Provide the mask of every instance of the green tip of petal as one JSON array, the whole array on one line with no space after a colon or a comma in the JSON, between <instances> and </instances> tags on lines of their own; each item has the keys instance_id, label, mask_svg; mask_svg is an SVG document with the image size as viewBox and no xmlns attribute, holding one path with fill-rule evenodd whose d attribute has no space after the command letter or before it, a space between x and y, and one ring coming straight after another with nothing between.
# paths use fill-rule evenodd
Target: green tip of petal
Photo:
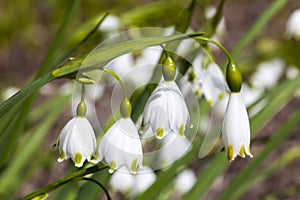
<instances>
[{"instance_id":1,"label":"green tip of petal","mask_svg":"<svg viewBox=\"0 0 300 200\"><path fill-rule=\"evenodd\" d=\"M253 155L250 149L250 145L248 148L248 152L250 157L253 158Z\"/></svg>"},{"instance_id":2,"label":"green tip of petal","mask_svg":"<svg viewBox=\"0 0 300 200\"><path fill-rule=\"evenodd\" d=\"M158 139L162 139L162 138L164 134L164 129L162 128L158 128L156 131L156 136Z\"/></svg>"},{"instance_id":3,"label":"green tip of petal","mask_svg":"<svg viewBox=\"0 0 300 200\"><path fill-rule=\"evenodd\" d=\"M112 161L110 165L110 169L108 171L109 173L113 173L116 169L117 164L116 161Z\"/></svg>"},{"instance_id":4,"label":"green tip of petal","mask_svg":"<svg viewBox=\"0 0 300 200\"><path fill-rule=\"evenodd\" d=\"M183 124L181 124L178 130L179 135L183 138L185 138L185 134L184 133L185 129L185 125Z\"/></svg>"},{"instance_id":5,"label":"green tip of petal","mask_svg":"<svg viewBox=\"0 0 300 200\"><path fill-rule=\"evenodd\" d=\"M137 168L137 166L138 158L135 158L131 163L131 173L136 174Z\"/></svg>"},{"instance_id":6,"label":"green tip of petal","mask_svg":"<svg viewBox=\"0 0 300 200\"><path fill-rule=\"evenodd\" d=\"M233 146L231 145L230 144L227 148L228 152L228 158L229 162L233 161L235 159Z\"/></svg>"},{"instance_id":7,"label":"green tip of petal","mask_svg":"<svg viewBox=\"0 0 300 200\"><path fill-rule=\"evenodd\" d=\"M195 90L195 94L196 96L200 96L201 94L201 92L200 88L198 88Z\"/></svg>"},{"instance_id":8,"label":"green tip of petal","mask_svg":"<svg viewBox=\"0 0 300 200\"><path fill-rule=\"evenodd\" d=\"M213 103L213 100L209 100L207 101L209 105L210 106L212 107Z\"/></svg>"},{"instance_id":9,"label":"green tip of petal","mask_svg":"<svg viewBox=\"0 0 300 200\"><path fill-rule=\"evenodd\" d=\"M99 156L98 152L94 154L92 153L90 156L89 162L93 163L94 164L98 163L98 160Z\"/></svg>"},{"instance_id":10,"label":"green tip of petal","mask_svg":"<svg viewBox=\"0 0 300 200\"><path fill-rule=\"evenodd\" d=\"M80 153L76 153L75 156L75 160L74 158L75 164L76 167L81 167L83 163L82 162L82 155Z\"/></svg>"},{"instance_id":11,"label":"green tip of petal","mask_svg":"<svg viewBox=\"0 0 300 200\"><path fill-rule=\"evenodd\" d=\"M58 162L62 162L64 159L66 155L64 151L62 150L61 149L60 155L58 159Z\"/></svg>"},{"instance_id":12,"label":"green tip of petal","mask_svg":"<svg viewBox=\"0 0 300 200\"><path fill-rule=\"evenodd\" d=\"M245 148L243 144L240 149L239 154L242 158L245 158Z\"/></svg>"}]
</instances>

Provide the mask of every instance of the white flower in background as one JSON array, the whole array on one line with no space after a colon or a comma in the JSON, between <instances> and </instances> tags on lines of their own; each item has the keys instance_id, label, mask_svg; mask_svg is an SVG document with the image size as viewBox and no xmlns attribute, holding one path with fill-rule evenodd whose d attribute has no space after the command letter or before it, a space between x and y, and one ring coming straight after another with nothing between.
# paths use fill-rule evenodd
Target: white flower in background
<instances>
[{"instance_id":1,"label":"white flower in background","mask_svg":"<svg viewBox=\"0 0 300 200\"><path fill-rule=\"evenodd\" d=\"M109 183L111 187L115 190L128 194L131 193L132 195L136 195L143 192L149 188L154 182L156 180L156 176L154 172L148 167L144 167L137 169L137 174L134 175L130 173L128 173L127 169L123 166L114 173L111 178Z\"/></svg>"},{"instance_id":2,"label":"white flower in background","mask_svg":"<svg viewBox=\"0 0 300 200\"><path fill-rule=\"evenodd\" d=\"M133 174L129 173L125 166L123 166L114 173L113 174L110 179L109 184L113 189L124 193L128 193L132 188L134 181L136 175L131 175Z\"/></svg>"},{"instance_id":3,"label":"white flower in background","mask_svg":"<svg viewBox=\"0 0 300 200\"><path fill-rule=\"evenodd\" d=\"M186 138L179 137L178 135L174 134L169 134L164 138L163 139L163 143L161 148L159 152L159 157L162 164L163 162L163 166L166 166L171 164L178 159L186 154L190 149L191 145L190 141Z\"/></svg>"},{"instance_id":4,"label":"white flower in background","mask_svg":"<svg viewBox=\"0 0 300 200\"><path fill-rule=\"evenodd\" d=\"M151 168L147 167L142 167L144 168L139 168L136 175L135 175L133 184L132 193L134 195L136 195L145 191L154 183L156 179L156 175Z\"/></svg>"},{"instance_id":5,"label":"white flower in background","mask_svg":"<svg viewBox=\"0 0 300 200\"><path fill-rule=\"evenodd\" d=\"M96 149L96 140L93 128L89 122L85 117L74 117L65 125L60 134L58 138L58 146L60 153L60 157L58 158L58 162L63 162L61 161L66 160L71 157L76 167L81 167L86 159L90 162L95 163L93 159L92 159Z\"/></svg>"},{"instance_id":6,"label":"white flower in background","mask_svg":"<svg viewBox=\"0 0 300 200\"><path fill-rule=\"evenodd\" d=\"M134 124L130 118L120 118L106 133L103 138L99 146L98 151L97 160L102 161L103 157L110 166L109 172L112 173L117 169L125 165L128 170L132 173L135 174L138 167L142 165L143 158L142 147L138 132Z\"/></svg>"},{"instance_id":7,"label":"white flower in background","mask_svg":"<svg viewBox=\"0 0 300 200\"><path fill-rule=\"evenodd\" d=\"M120 19L117 17L113 15L108 15L100 25L98 29L105 32L115 32L119 29L121 22L120 24Z\"/></svg>"},{"instance_id":8,"label":"white flower in background","mask_svg":"<svg viewBox=\"0 0 300 200\"><path fill-rule=\"evenodd\" d=\"M195 183L197 179L197 178L193 170L188 169L184 169L180 174L178 174L175 180L175 189L181 193L183 193L182 194L187 192L192 188Z\"/></svg>"},{"instance_id":9,"label":"white flower in background","mask_svg":"<svg viewBox=\"0 0 300 200\"><path fill-rule=\"evenodd\" d=\"M243 84L242 88L241 89L241 94L242 94L245 105L248 106L252 104L260 98L263 93L263 89L259 88L252 88L247 85L248 84Z\"/></svg>"},{"instance_id":10,"label":"white flower in background","mask_svg":"<svg viewBox=\"0 0 300 200\"><path fill-rule=\"evenodd\" d=\"M149 98L144 111L144 123L145 127L150 126L152 130L156 135L157 139L161 139L169 133L174 132L184 138L185 137L184 133L186 125L189 125L190 121L189 112L184 99L177 85L174 81L162 81L158 86Z\"/></svg>"},{"instance_id":11,"label":"white flower in background","mask_svg":"<svg viewBox=\"0 0 300 200\"><path fill-rule=\"evenodd\" d=\"M280 58L276 58L269 61L266 61L259 64L257 69L255 73L252 75L251 80L251 84L256 88L265 88L269 89L275 87L283 73L284 69L284 64L283 60L279 59Z\"/></svg>"},{"instance_id":12,"label":"white flower in background","mask_svg":"<svg viewBox=\"0 0 300 200\"><path fill-rule=\"evenodd\" d=\"M287 70L286 75L288 79L295 79L299 74L299 69L297 67L293 66L289 66L289 68Z\"/></svg>"},{"instance_id":13,"label":"white flower in background","mask_svg":"<svg viewBox=\"0 0 300 200\"><path fill-rule=\"evenodd\" d=\"M188 90L192 90L195 95L199 98L203 95L208 103L212 106L221 99L222 99L225 94L229 89L225 80L223 73L219 67L216 63L212 63L208 65L204 70L203 66L203 55L198 55L200 56L196 57L193 63L194 68L188 70L186 74L188 76L187 80L188 80L190 84L186 84L182 80L181 87L183 94L187 94Z\"/></svg>"},{"instance_id":14,"label":"white flower in background","mask_svg":"<svg viewBox=\"0 0 300 200\"><path fill-rule=\"evenodd\" d=\"M133 56L131 53L127 53L120 56L111 61L107 66L108 69L111 70L117 74L118 76L123 77L132 70L132 66L134 66L134 61ZM114 84L115 82L115 81L112 77L111 79Z\"/></svg>"},{"instance_id":15,"label":"white flower in background","mask_svg":"<svg viewBox=\"0 0 300 200\"><path fill-rule=\"evenodd\" d=\"M223 15L219 22L216 28L215 34L213 35L212 39L216 40L217 41L221 41L223 37L226 33L227 32L226 27L226 22L224 17ZM217 12L217 8L213 6L211 6L205 9L205 15L207 19L212 19L216 13ZM218 48L214 45L209 45L213 48Z\"/></svg>"},{"instance_id":16,"label":"white flower in background","mask_svg":"<svg viewBox=\"0 0 300 200\"><path fill-rule=\"evenodd\" d=\"M222 141L225 148L228 153L228 160L233 161L237 155L244 157L248 155L253 158L250 148L250 128L248 114L241 95L240 93L230 93L229 101L227 106L223 124L222 133Z\"/></svg>"},{"instance_id":17,"label":"white flower in background","mask_svg":"<svg viewBox=\"0 0 300 200\"><path fill-rule=\"evenodd\" d=\"M285 33L286 31L286 35L288 35L290 37L294 36L295 38L299 40L300 38L300 25L299 27L300 21L300 9L297 9L290 15L287 21L286 28Z\"/></svg>"}]
</instances>

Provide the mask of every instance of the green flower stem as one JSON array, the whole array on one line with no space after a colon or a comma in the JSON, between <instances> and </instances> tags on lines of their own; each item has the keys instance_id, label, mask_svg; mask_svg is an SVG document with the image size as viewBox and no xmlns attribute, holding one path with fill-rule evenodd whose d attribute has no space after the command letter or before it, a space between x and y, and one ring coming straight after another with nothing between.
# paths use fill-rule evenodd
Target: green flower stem
<instances>
[{"instance_id":1,"label":"green flower stem","mask_svg":"<svg viewBox=\"0 0 300 200\"><path fill-rule=\"evenodd\" d=\"M104 68L100 69L110 74L114 78L118 81L121 86L123 92L124 98L125 99L127 99L127 94L125 86L123 82L119 76L114 72L113 71L106 68Z\"/></svg>"},{"instance_id":2,"label":"green flower stem","mask_svg":"<svg viewBox=\"0 0 300 200\"><path fill-rule=\"evenodd\" d=\"M79 180L83 180L90 181L96 184L102 189L103 189L104 192L108 200L111 200L111 198L108 191L107 190L101 183L92 178L82 177L84 178L77 179Z\"/></svg>"},{"instance_id":3,"label":"green flower stem","mask_svg":"<svg viewBox=\"0 0 300 200\"><path fill-rule=\"evenodd\" d=\"M222 50L230 62L233 62L232 56L230 54L224 46L223 46L219 43L214 40L210 39L211 38L201 37L196 37L193 39L197 40L211 43L213 44Z\"/></svg>"},{"instance_id":4,"label":"green flower stem","mask_svg":"<svg viewBox=\"0 0 300 200\"><path fill-rule=\"evenodd\" d=\"M47 194L52 191L65 184L69 182L84 176L90 174L106 169L108 166L104 164L101 163L88 168L85 168L66 176L38 190L25 196L26 197L21 198L21 200L29 200L35 197L41 196Z\"/></svg>"},{"instance_id":5,"label":"green flower stem","mask_svg":"<svg viewBox=\"0 0 300 200\"><path fill-rule=\"evenodd\" d=\"M81 102L84 102L85 94L85 85L86 84L82 83L82 87L81 96Z\"/></svg>"}]
</instances>

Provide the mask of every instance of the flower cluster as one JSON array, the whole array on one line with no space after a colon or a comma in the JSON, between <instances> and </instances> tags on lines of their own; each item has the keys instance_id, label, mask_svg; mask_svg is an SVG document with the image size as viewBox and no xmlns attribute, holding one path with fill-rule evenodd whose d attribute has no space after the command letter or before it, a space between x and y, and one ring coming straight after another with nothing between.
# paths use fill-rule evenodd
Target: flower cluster
<instances>
[{"instance_id":1,"label":"flower cluster","mask_svg":"<svg viewBox=\"0 0 300 200\"><path fill-rule=\"evenodd\" d=\"M120 112L121 116L109 129L103 137L98 147L93 129L86 117L86 105L84 101L84 85L83 83L82 97L80 102L77 107L77 115L66 124L58 138L58 146L60 153L58 160L59 162L71 158L77 167L82 167L85 160L96 164L104 159L109 166L109 172L111 173L121 168L126 168L128 172L135 174L143 164L143 152L142 145L138 131L134 123L131 118L131 105L127 97L124 85L116 74L108 69L103 70L109 73L119 81L123 90L124 98L120 105ZM142 129L151 131L157 139L170 138L165 141L178 141L172 151L177 152L175 158L168 157L167 155L162 155L162 162L172 162L182 155L182 151L178 147L183 145L185 150L189 149L189 142L185 137L186 126L190 126L190 114L183 96L175 81L176 73L176 66L170 56L166 53L162 68L163 79L149 98L145 106L142 123ZM248 115L240 93L242 81L241 75L237 66L231 61L227 67L226 80L221 80L222 89L219 91L230 91L230 96L225 115L223 124L222 137L223 144L228 153L228 161L234 160L237 155L244 157L247 155L252 156L250 149L250 129ZM210 84L217 83L213 88L218 88L218 82L216 76L220 76L221 72L216 64L210 64L205 73Z\"/></svg>"}]
</instances>

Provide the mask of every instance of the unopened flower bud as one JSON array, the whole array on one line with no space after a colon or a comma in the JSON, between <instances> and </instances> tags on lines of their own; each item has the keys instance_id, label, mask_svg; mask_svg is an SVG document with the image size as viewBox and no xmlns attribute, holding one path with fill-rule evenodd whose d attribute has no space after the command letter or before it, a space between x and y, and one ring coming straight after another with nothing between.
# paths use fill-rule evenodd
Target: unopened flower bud
<instances>
[{"instance_id":1,"label":"unopened flower bud","mask_svg":"<svg viewBox=\"0 0 300 200\"><path fill-rule=\"evenodd\" d=\"M170 56L167 56L164 60L163 62L162 73L165 81L173 81L175 77L176 73L176 66L174 62Z\"/></svg>"},{"instance_id":2,"label":"unopened flower bud","mask_svg":"<svg viewBox=\"0 0 300 200\"><path fill-rule=\"evenodd\" d=\"M240 92L242 84L242 76L238 67L235 63L231 62L229 62L229 64L227 66L226 77L226 81L232 93L233 92Z\"/></svg>"}]
</instances>

